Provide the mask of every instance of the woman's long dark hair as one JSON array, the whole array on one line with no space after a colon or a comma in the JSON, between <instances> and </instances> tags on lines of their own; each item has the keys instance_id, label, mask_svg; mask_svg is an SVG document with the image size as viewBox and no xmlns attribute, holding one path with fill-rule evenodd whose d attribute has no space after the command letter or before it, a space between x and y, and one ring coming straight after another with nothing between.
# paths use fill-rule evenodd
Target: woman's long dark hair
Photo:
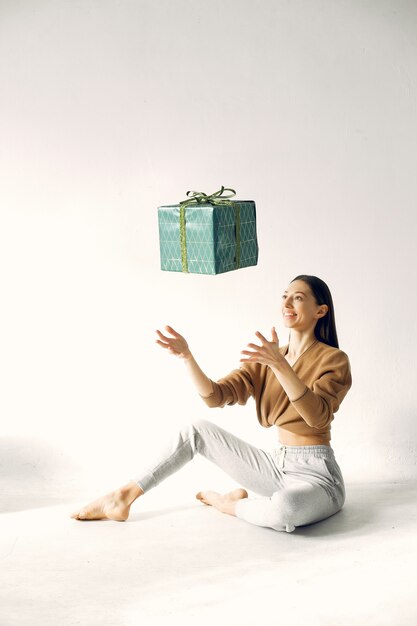
<instances>
[{"instance_id":1,"label":"woman's long dark hair","mask_svg":"<svg viewBox=\"0 0 417 626\"><path fill-rule=\"evenodd\" d=\"M325 316L318 320L315 327L314 332L317 339L333 347L339 348L335 322L335 315L332 297L329 289L326 283L318 277L309 275L299 275L290 282L301 280L308 284L313 294L318 305L326 304L328 307L328 311Z\"/></svg>"}]
</instances>

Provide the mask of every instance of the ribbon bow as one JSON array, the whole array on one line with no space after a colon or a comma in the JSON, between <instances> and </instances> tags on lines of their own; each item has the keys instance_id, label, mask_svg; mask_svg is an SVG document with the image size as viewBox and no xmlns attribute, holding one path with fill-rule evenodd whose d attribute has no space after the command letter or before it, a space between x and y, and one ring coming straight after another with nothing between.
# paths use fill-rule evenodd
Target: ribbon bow
<instances>
[{"instance_id":1,"label":"ribbon bow","mask_svg":"<svg viewBox=\"0 0 417 626\"><path fill-rule=\"evenodd\" d=\"M182 272L188 272L188 264L186 240L186 223L185 210L187 206L201 204L224 205L234 205L230 198L236 195L235 190L223 187L210 195L205 194L204 192L190 191L187 192L188 199L179 203L180 213L180 240L181 254ZM236 253L235 257L236 269L240 267L240 205L235 201L236 237ZM231 192L226 195L225 192Z\"/></svg>"},{"instance_id":2,"label":"ribbon bow","mask_svg":"<svg viewBox=\"0 0 417 626\"><path fill-rule=\"evenodd\" d=\"M207 204L217 205L232 204L229 198L230 198L236 195L235 190L223 187L222 185L221 189L209 195L205 194L204 192L192 191L188 191L186 194L189 199L183 201L179 203L180 207L184 208L191 205L196 204ZM229 194L225 194L225 192L230 192Z\"/></svg>"}]
</instances>

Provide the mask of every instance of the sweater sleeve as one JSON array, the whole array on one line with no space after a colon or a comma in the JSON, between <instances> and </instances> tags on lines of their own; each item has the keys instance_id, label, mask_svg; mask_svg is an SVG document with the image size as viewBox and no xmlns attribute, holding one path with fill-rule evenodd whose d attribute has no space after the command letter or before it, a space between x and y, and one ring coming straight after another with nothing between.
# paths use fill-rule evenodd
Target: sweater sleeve
<instances>
[{"instance_id":1,"label":"sweater sleeve","mask_svg":"<svg viewBox=\"0 0 417 626\"><path fill-rule=\"evenodd\" d=\"M234 370L227 375L216 382L212 380L213 392L208 396L200 396L207 405L211 408L221 408L227 405L239 404L244 405L251 396L254 396L254 386L250 364L245 363L239 368Z\"/></svg>"},{"instance_id":2,"label":"sweater sleeve","mask_svg":"<svg viewBox=\"0 0 417 626\"><path fill-rule=\"evenodd\" d=\"M343 399L352 385L352 381L350 365L347 354L339 350L323 363L323 370L320 376L306 391L300 398L291 402L299 414L309 426L319 429L326 428L333 419L333 415L338 409Z\"/></svg>"}]
</instances>

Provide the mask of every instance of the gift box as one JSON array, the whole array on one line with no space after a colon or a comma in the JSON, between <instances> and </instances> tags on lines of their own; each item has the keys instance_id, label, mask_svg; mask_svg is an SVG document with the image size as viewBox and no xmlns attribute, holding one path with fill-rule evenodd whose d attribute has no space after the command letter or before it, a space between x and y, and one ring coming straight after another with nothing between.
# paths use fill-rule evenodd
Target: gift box
<instances>
[{"instance_id":1,"label":"gift box","mask_svg":"<svg viewBox=\"0 0 417 626\"><path fill-rule=\"evenodd\" d=\"M223 188L210 195L200 192L187 192L187 199L177 204L158 207L161 270L213 275L256 265L258 258L258 247L256 231L256 209L254 201L239 201L229 199L235 195L235 190Z\"/></svg>"}]
</instances>

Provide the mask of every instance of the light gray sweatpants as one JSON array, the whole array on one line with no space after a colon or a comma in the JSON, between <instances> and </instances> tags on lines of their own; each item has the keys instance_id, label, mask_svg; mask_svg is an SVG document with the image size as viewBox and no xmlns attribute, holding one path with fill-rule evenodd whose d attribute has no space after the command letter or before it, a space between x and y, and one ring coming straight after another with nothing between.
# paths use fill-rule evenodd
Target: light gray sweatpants
<instances>
[{"instance_id":1,"label":"light gray sweatpants","mask_svg":"<svg viewBox=\"0 0 417 626\"><path fill-rule=\"evenodd\" d=\"M345 500L345 487L341 471L334 455L333 449L325 445L293 446L280 445L269 451L256 448L209 421L199 420L187 425L181 429L167 448L161 452L154 464L134 480L145 493L190 461L198 453L219 466L241 486L261 496L239 500L236 505L236 516L250 523L280 531L292 532L295 528L322 520L334 514L342 508Z\"/></svg>"}]
</instances>

